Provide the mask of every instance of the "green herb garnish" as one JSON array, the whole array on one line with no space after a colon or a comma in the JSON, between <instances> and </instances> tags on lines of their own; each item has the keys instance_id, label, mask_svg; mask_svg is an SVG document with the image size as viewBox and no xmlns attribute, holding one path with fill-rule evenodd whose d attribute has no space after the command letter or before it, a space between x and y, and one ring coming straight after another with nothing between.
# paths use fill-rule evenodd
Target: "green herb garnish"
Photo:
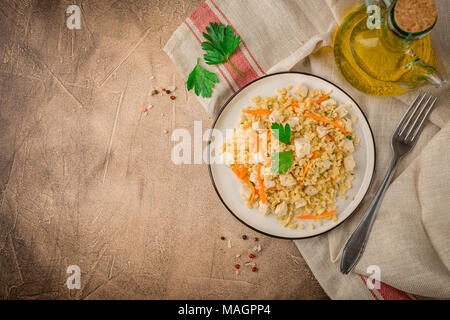
<instances>
[{"instance_id":1,"label":"green herb garnish","mask_svg":"<svg viewBox=\"0 0 450 320\"><path fill-rule=\"evenodd\" d=\"M202 42L202 48L208 52L204 54L204 58L207 64L211 65L215 65L220 64L226 62L230 64L242 77L244 74L234 66L231 62L229 58L241 42L240 37L235 34L231 26L225 26L224 24L210 23L210 27L206 27L207 33L203 33L203 35L208 41Z\"/></svg>"},{"instance_id":2,"label":"green herb garnish","mask_svg":"<svg viewBox=\"0 0 450 320\"><path fill-rule=\"evenodd\" d=\"M350 135L349 135L345 137L349 140L353 140L353 137Z\"/></svg>"},{"instance_id":3,"label":"green herb garnish","mask_svg":"<svg viewBox=\"0 0 450 320\"><path fill-rule=\"evenodd\" d=\"M196 66L190 74L187 81L187 89L190 90L195 87L194 91L197 96L201 95L206 98L211 97L212 89L214 87L214 83L218 83L219 81L216 74L207 70L200 66L198 58Z\"/></svg>"},{"instance_id":4,"label":"green herb garnish","mask_svg":"<svg viewBox=\"0 0 450 320\"><path fill-rule=\"evenodd\" d=\"M286 124L284 128L283 125L279 123L273 123L271 127L273 136L281 142L288 144L290 143L291 129L289 125L290 124Z\"/></svg>"},{"instance_id":5,"label":"green herb garnish","mask_svg":"<svg viewBox=\"0 0 450 320\"><path fill-rule=\"evenodd\" d=\"M287 152L279 152L274 154L271 159L273 160L272 165L272 170L274 174L279 173L286 172L291 168L293 161L293 154L292 150Z\"/></svg>"}]
</instances>

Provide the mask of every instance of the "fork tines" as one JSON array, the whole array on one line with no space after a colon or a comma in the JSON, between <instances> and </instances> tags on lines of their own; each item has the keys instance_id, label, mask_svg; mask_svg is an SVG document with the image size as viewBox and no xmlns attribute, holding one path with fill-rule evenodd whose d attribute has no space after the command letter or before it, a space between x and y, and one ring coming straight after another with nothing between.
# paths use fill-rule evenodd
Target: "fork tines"
<instances>
[{"instance_id":1,"label":"fork tines","mask_svg":"<svg viewBox=\"0 0 450 320\"><path fill-rule=\"evenodd\" d=\"M395 135L402 140L407 143L413 143L419 135L424 125L425 121L434 108L437 98L427 92L423 93L420 93L409 107L407 111L401 120L397 128Z\"/></svg>"}]
</instances>

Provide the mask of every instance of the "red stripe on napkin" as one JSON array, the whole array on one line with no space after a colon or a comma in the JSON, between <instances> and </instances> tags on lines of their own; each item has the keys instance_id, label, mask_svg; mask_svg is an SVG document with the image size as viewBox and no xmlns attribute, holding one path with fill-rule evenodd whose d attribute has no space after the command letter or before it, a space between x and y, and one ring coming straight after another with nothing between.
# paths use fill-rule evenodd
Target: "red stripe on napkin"
<instances>
[{"instance_id":1,"label":"red stripe on napkin","mask_svg":"<svg viewBox=\"0 0 450 320\"><path fill-rule=\"evenodd\" d=\"M406 293L395 288L380 281L380 289L376 289L381 297L385 300L413 300ZM367 284L365 277L360 274L358 274L361 279L363 282L365 287L369 290L373 297L377 300L379 300L375 292L368 287Z\"/></svg>"},{"instance_id":2,"label":"red stripe on napkin","mask_svg":"<svg viewBox=\"0 0 450 320\"><path fill-rule=\"evenodd\" d=\"M239 47L235 51L230 57L230 61L242 72L246 75L242 76L227 63L224 64L226 69L240 89L248 83L258 78L257 74ZM195 9L195 10L189 17L193 23L200 33L206 32L206 27L212 22L221 23L219 19L206 3L203 3Z\"/></svg>"},{"instance_id":3,"label":"red stripe on napkin","mask_svg":"<svg viewBox=\"0 0 450 320\"><path fill-rule=\"evenodd\" d=\"M407 294L397 289L382 282L380 282L380 289L378 290L384 300L412 300Z\"/></svg>"}]
</instances>

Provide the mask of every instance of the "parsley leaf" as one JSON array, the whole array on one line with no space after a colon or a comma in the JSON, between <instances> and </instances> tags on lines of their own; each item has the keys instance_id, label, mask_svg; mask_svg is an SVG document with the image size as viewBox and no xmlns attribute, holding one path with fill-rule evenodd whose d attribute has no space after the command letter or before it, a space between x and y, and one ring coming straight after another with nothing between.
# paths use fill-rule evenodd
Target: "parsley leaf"
<instances>
[{"instance_id":1,"label":"parsley leaf","mask_svg":"<svg viewBox=\"0 0 450 320\"><path fill-rule=\"evenodd\" d=\"M220 64L226 62L230 64L242 77L244 74L234 66L231 62L229 58L230 56L238 46L241 42L240 37L235 34L233 30L230 26L225 26L224 24L210 23L210 27L206 27L207 33L203 33L203 35L208 41L202 42L202 48L208 52L204 54L204 58L207 64L212 65Z\"/></svg>"},{"instance_id":2,"label":"parsley leaf","mask_svg":"<svg viewBox=\"0 0 450 320\"><path fill-rule=\"evenodd\" d=\"M272 127L272 133L276 139L277 139L281 142L288 144L290 143L291 131L290 125L286 124L284 128L282 124L278 123L273 123L271 129Z\"/></svg>"},{"instance_id":3,"label":"parsley leaf","mask_svg":"<svg viewBox=\"0 0 450 320\"><path fill-rule=\"evenodd\" d=\"M272 165L272 170L275 174L278 173L287 172L291 167L293 163L293 154L292 150L287 152L279 152L274 154L271 159L273 160Z\"/></svg>"},{"instance_id":4,"label":"parsley leaf","mask_svg":"<svg viewBox=\"0 0 450 320\"><path fill-rule=\"evenodd\" d=\"M345 137L349 140L353 140L353 137L350 135L349 135Z\"/></svg>"},{"instance_id":5,"label":"parsley leaf","mask_svg":"<svg viewBox=\"0 0 450 320\"><path fill-rule=\"evenodd\" d=\"M200 59L197 59L197 64L193 70L190 74L187 81L187 88L190 92L190 90L195 87L195 93L197 96L201 95L206 98L211 97L212 89L214 87L214 83L218 83L219 81L216 74L205 69L201 67L199 63Z\"/></svg>"}]
</instances>

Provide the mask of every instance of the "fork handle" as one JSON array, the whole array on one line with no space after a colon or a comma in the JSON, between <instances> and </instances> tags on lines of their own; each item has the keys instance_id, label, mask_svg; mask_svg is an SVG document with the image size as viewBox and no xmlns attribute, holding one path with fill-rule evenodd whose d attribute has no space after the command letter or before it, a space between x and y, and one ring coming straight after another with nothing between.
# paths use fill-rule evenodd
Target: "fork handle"
<instances>
[{"instance_id":1,"label":"fork handle","mask_svg":"<svg viewBox=\"0 0 450 320\"><path fill-rule=\"evenodd\" d=\"M375 196L357 227L345 244L342 254L340 264L340 271L345 274L348 274L356 265L363 253L374 221L378 210L382 202L385 193L391 181L397 167L399 158L395 156L391 162L389 169L380 187Z\"/></svg>"}]
</instances>

